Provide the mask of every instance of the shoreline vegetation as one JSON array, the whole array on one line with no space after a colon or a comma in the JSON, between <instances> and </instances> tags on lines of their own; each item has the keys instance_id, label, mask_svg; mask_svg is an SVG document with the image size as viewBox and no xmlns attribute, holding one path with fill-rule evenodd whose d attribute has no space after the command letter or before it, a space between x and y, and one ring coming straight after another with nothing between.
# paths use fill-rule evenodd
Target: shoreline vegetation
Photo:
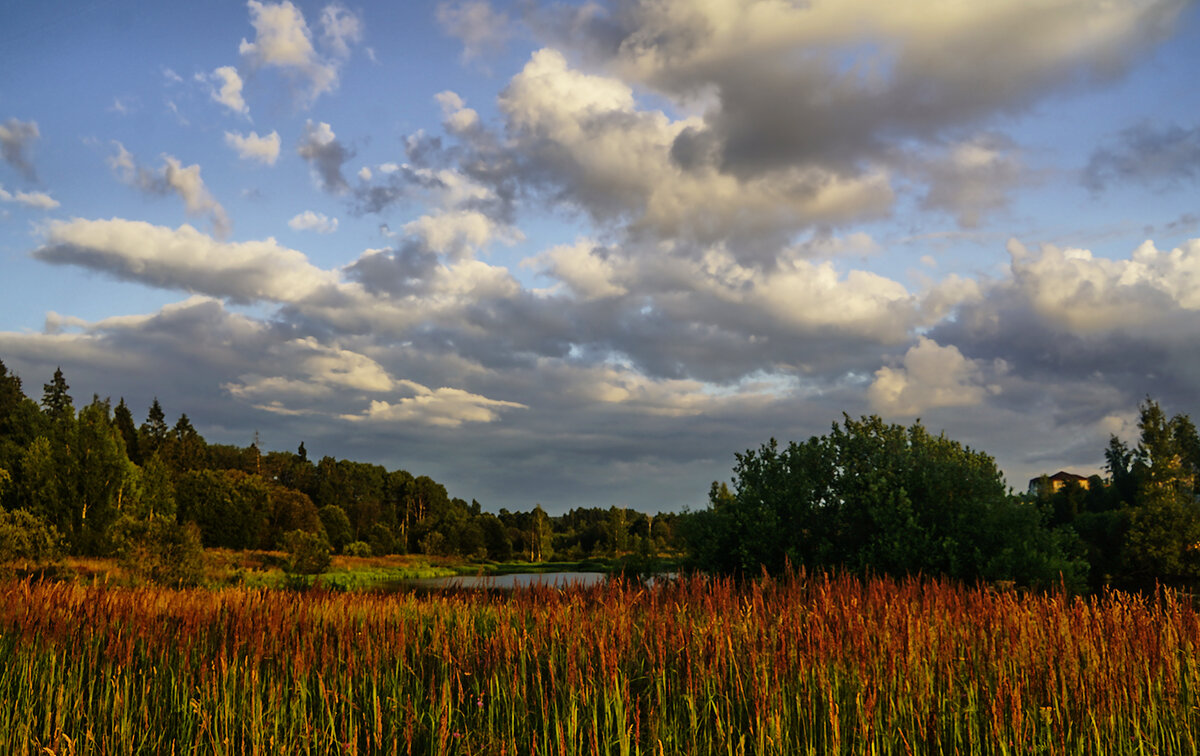
<instances>
[{"instance_id":1,"label":"shoreline vegetation","mask_svg":"<svg viewBox=\"0 0 1200 756\"><path fill-rule=\"evenodd\" d=\"M108 586L12 579L0 583L0 751L13 754L188 753L643 754L1192 753L1200 730L1200 616L1170 588L1139 596L1112 591L1088 599L1063 593L1000 591L937 579L830 576L791 571L781 577L747 580L691 575L653 587L617 580L586 588L516 590L503 596L484 592L292 592L240 587L205 589Z\"/></svg>"},{"instance_id":2,"label":"shoreline vegetation","mask_svg":"<svg viewBox=\"0 0 1200 756\"><path fill-rule=\"evenodd\" d=\"M646 561L631 556L570 561L522 562L467 561L451 557L429 557L421 555L395 555L384 557L333 556L327 569L317 574L300 574L288 571L289 555L281 551L235 551L224 549L211 549L204 552L202 576L196 586L217 590L228 588L335 591L397 591L406 589L411 581L461 577L465 578L564 573L596 573L616 578L627 575L632 578L677 571L682 563L679 557L667 557ZM9 577L63 581L93 587L136 588L146 584L142 574L114 558L92 557L66 557L50 566L9 566Z\"/></svg>"}]
</instances>

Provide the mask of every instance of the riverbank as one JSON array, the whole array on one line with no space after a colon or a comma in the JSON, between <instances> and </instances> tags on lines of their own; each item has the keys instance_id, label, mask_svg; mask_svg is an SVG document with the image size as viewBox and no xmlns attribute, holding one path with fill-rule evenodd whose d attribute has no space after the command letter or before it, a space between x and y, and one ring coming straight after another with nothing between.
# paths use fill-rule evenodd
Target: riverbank
<instances>
[{"instance_id":1,"label":"riverbank","mask_svg":"<svg viewBox=\"0 0 1200 756\"><path fill-rule=\"evenodd\" d=\"M204 556L203 586L212 588L233 587L295 589L313 587L347 591L396 588L417 581L447 578L494 578L502 576L570 573L575 574L646 574L677 570L679 558L645 560L629 556L568 561L524 562L470 561L448 557L421 555L393 555L381 557L334 556L327 571L313 575L300 575L286 572L287 554L280 551L237 551L222 549L207 549ZM115 558L67 557L48 572L57 579L89 585L138 585L141 581Z\"/></svg>"}]
</instances>

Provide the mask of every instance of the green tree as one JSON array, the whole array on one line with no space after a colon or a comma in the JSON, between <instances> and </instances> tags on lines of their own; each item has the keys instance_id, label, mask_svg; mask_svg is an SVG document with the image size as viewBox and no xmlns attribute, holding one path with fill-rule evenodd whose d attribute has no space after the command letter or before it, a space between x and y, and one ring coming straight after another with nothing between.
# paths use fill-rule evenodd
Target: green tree
<instances>
[{"instance_id":1,"label":"green tree","mask_svg":"<svg viewBox=\"0 0 1200 756\"><path fill-rule=\"evenodd\" d=\"M159 454L154 454L143 464L141 476L140 497L136 508L131 514L139 519L163 518L174 521L177 509L174 482L169 468Z\"/></svg>"},{"instance_id":2,"label":"green tree","mask_svg":"<svg viewBox=\"0 0 1200 756\"><path fill-rule=\"evenodd\" d=\"M22 388L22 381L15 373L11 373L0 359L0 431L3 431L3 423L15 410L22 400L26 398Z\"/></svg>"},{"instance_id":3,"label":"green tree","mask_svg":"<svg viewBox=\"0 0 1200 756\"><path fill-rule=\"evenodd\" d=\"M1156 581L1191 582L1200 577L1200 507L1196 495L1196 463L1193 456L1198 445L1195 427L1186 414L1169 418L1155 401L1149 399L1140 406L1140 441L1133 454L1131 473L1137 485L1129 515L1130 521L1122 551L1124 564L1128 577L1135 585L1148 586Z\"/></svg>"},{"instance_id":4,"label":"green tree","mask_svg":"<svg viewBox=\"0 0 1200 756\"><path fill-rule=\"evenodd\" d=\"M384 556L396 552L394 534L385 524L377 522L368 529L366 541L375 556ZM423 549L423 553L434 554L441 554L440 538L433 541L440 545L427 550Z\"/></svg>"},{"instance_id":5,"label":"green tree","mask_svg":"<svg viewBox=\"0 0 1200 756\"><path fill-rule=\"evenodd\" d=\"M161 449L168 439L169 431L164 411L156 396L148 411L147 419L139 429L139 450L142 455L149 457Z\"/></svg>"},{"instance_id":6,"label":"green tree","mask_svg":"<svg viewBox=\"0 0 1200 756\"><path fill-rule=\"evenodd\" d=\"M354 532L346 513L338 505L327 505L320 508L317 513L327 537L333 548L340 552L346 545L354 540Z\"/></svg>"},{"instance_id":7,"label":"green tree","mask_svg":"<svg viewBox=\"0 0 1200 756\"><path fill-rule=\"evenodd\" d=\"M529 554L529 561L545 561L553 558L552 534L553 533L549 517L539 503L535 507L530 517Z\"/></svg>"},{"instance_id":8,"label":"green tree","mask_svg":"<svg viewBox=\"0 0 1200 756\"><path fill-rule=\"evenodd\" d=\"M0 362L0 469L5 469L11 477L11 483L4 491L0 491L0 504L4 508L15 509L25 505L21 503L22 477L21 460L28 447L37 437L49 434L48 422L37 403L23 394L21 380Z\"/></svg>"},{"instance_id":9,"label":"green tree","mask_svg":"<svg viewBox=\"0 0 1200 756\"><path fill-rule=\"evenodd\" d=\"M10 564L14 562L22 562L25 569L47 565L57 560L61 554L61 539L56 529L42 519L25 510L0 511L0 564Z\"/></svg>"},{"instance_id":10,"label":"green tree","mask_svg":"<svg viewBox=\"0 0 1200 756\"><path fill-rule=\"evenodd\" d=\"M99 553L105 550L100 537L119 515L135 485L136 468L127 457L121 432L111 421L109 401L94 397L92 402L81 410L76 425L75 455L72 499L76 513L75 547L89 553Z\"/></svg>"},{"instance_id":11,"label":"green tree","mask_svg":"<svg viewBox=\"0 0 1200 756\"><path fill-rule=\"evenodd\" d=\"M44 385L44 391L42 405L46 414L52 422L56 424L74 420L74 410L71 397L68 392L69 388L60 366L55 372L50 383Z\"/></svg>"},{"instance_id":12,"label":"green tree","mask_svg":"<svg viewBox=\"0 0 1200 756\"><path fill-rule=\"evenodd\" d=\"M259 546L266 548L272 548L282 543L283 534L290 531L297 530L314 533L324 533L323 521L319 516L318 511L309 497L301 492L266 480L268 495L266 531Z\"/></svg>"},{"instance_id":13,"label":"green tree","mask_svg":"<svg viewBox=\"0 0 1200 756\"><path fill-rule=\"evenodd\" d=\"M321 534L316 534L301 530L295 530L284 534L283 539L284 547L289 555L286 569L290 572L298 574L318 574L327 570L331 561L329 544Z\"/></svg>"},{"instance_id":14,"label":"green tree","mask_svg":"<svg viewBox=\"0 0 1200 756\"><path fill-rule=\"evenodd\" d=\"M45 436L40 436L27 447L22 456L20 466L22 473L19 483L21 503L35 516L55 527L60 534L69 539L75 531L75 518L68 488L61 472L69 468L68 461L62 458L60 450Z\"/></svg>"},{"instance_id":15,"label":"green tree","mask_svg":"<svg viewBox=\"0 0 1200 756\"><path fill-rule=\"evenodd\" d=\"M256 476L238 471L193 470L180 474L175 482L179 522L195 522L199 528L204 546L246 550L261 543L267 527L269 492L266 483Z\"/></svg>"},{"instance_id":16,"label":"green tree","mask_svg":"<svg viewBox=\"0 0 1200 756\"><path fill-rule=\"evenodd\" d=\"M113 413L113 422L121 434L124 441L126 452L130 460L139 466L143 465L144 461L140 453L138 434L131 411L122 396Z\"/></svg>"},{"instance_id":17,"label":"green tree","mask_svg":"<svg viewBox=\"0 0 1200 756\"><path fill-rule=\"evenodd\" d=\"M1071 583L1080 580L1085 565L1064 553L1062 538L1054 534L1042 535L1044 529L1038 507L1010 499L994 459L940 435L934 436L918 423L908 428L887 424L875 416L854 420L845 415L842 425L834 424L829 435L782 447L773 440L759 449L736 455L734 490L714 484L708 509L686 527L693 556L706 568L753 575L764 569L778 573L787 563L818 568L840 567L858 571L939 574L961 579L1017 579L1042 585L1057 581L1061 571Z\"/></svg>"},{"instance_id":18,"label":"green tree","mask_svg":"<svg viewBox=\"0 0 1200 756\"><path fill-rule=\"evenodd\" d=\"M139 520L126 516L114 523L112 540L121 565L137 577L166 585L185 586L197 585L202 581L204 572L204 552L199 529L194 522L180 523L161 517Z\"/></svg>"},{"instance_id":19,"label":"green tree","mask_svg":"<svg viewBox=\"0 0 1200 756\"><path fill-rule=\"evenodd\" d=\"M206 454L207 450L206 442L193 426L187 414L183 412L169 434L162 448L166 460L176 472L202 469L207 466ZM244 472L253 472L251 469Z\"/></svg>"}]
</instances>

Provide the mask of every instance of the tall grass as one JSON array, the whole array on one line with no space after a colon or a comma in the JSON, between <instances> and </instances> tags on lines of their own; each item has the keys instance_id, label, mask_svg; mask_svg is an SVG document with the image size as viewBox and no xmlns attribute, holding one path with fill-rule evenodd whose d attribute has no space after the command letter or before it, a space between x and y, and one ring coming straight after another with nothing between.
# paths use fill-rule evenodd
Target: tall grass
<instances>
[{"instance_id":1,"label":"tall grass","mask_svg":"<svg viewBox=\"0 0 1200 756\"><path fill-rule=\"evenodd\" d=\"M527 589L504 596L485 594L302 594L241 588L219 590L119 589L24 581L0 584L0 752L14 754L275 754L413 753L418 754L913 754L918 753L1061 754L1193 753L1200 722L1197 613L1170 590L1144 598L1115 593L1089 600L1056 595L1017 595L932 581L793 577L740 585L725 580L693 578L654 588L616 583L581 590Z\"/></svg>"}]
</instances>

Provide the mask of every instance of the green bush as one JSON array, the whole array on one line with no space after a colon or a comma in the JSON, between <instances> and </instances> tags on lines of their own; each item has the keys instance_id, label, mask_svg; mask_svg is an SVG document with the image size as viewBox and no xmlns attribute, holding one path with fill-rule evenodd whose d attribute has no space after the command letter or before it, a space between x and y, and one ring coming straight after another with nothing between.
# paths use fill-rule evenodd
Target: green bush
<instances>
[{"instance_id":1,"label":"green bush","mask_svg":"<svg viewBox=\"0 0 1200 756\"><path fill-rule=\"evenodd\" d=\"M377 556L384 556L396 552L396 544L393 532L384 523L376 523L371 528L368 534L368 542L373 554Z\"/></svg>"},{"instance_id":2,"label":"green bush","mask_svg":"<svg viewBox=\"0 0 1200 756\"><path fill-rule=\"evenodd\" d=\"M336 505L328 505L320 508L317 512L329 542L334 549L341 551L346 545L354 540L354 532L348 517L343 509Z\"/></svg>"},{"instance_id":3,"label":"green bush","mask_svg":"<svg viewBox=\"0 0 1200 756\"><path fill-rule=\"evenodd\" d=\"M118 556L119 563L136 577L165 585L192 586L202 582L204 566L204 551L199 527L194 522L180 523L168 518L141 520L125 517L115 523L110 532L110 538Z\"/></svg>"},{"instance_id":4,"label":"green bush","mask_svg":"<svg viewBox=\"0 0 1200 756\"><path fill-rule=\"evenodd\" d=\"M372 550L369 544L363 541L354 541L345 545L343 552L345 555L355 557L368 557L372 556Z\"/></svg>"},{"instance_id":5,"label":"green bush","mask_svg":"<svg viewBox=\"0 0 1200 756\"><path fill-rule=\"evenodd\" d=\"M323 573L329 566L331 561L330 545L323 535L299 530L295 530L284 534L283 539L288 558L285 568L288 573L307 575Z\"/></svg>"},{"instance_id":6,"label":"green bush","mask_svg":"<svg viewBox=\"0 0 1200 756\"><path fill-rule=\"evenodd\" d=\"M31 513L23 509L5 512L0 510L0 563L23 561L27 569L31 566L43 566L57 561L61 554L61 537L56 529Z\"/></svg>"}]
</instances>

